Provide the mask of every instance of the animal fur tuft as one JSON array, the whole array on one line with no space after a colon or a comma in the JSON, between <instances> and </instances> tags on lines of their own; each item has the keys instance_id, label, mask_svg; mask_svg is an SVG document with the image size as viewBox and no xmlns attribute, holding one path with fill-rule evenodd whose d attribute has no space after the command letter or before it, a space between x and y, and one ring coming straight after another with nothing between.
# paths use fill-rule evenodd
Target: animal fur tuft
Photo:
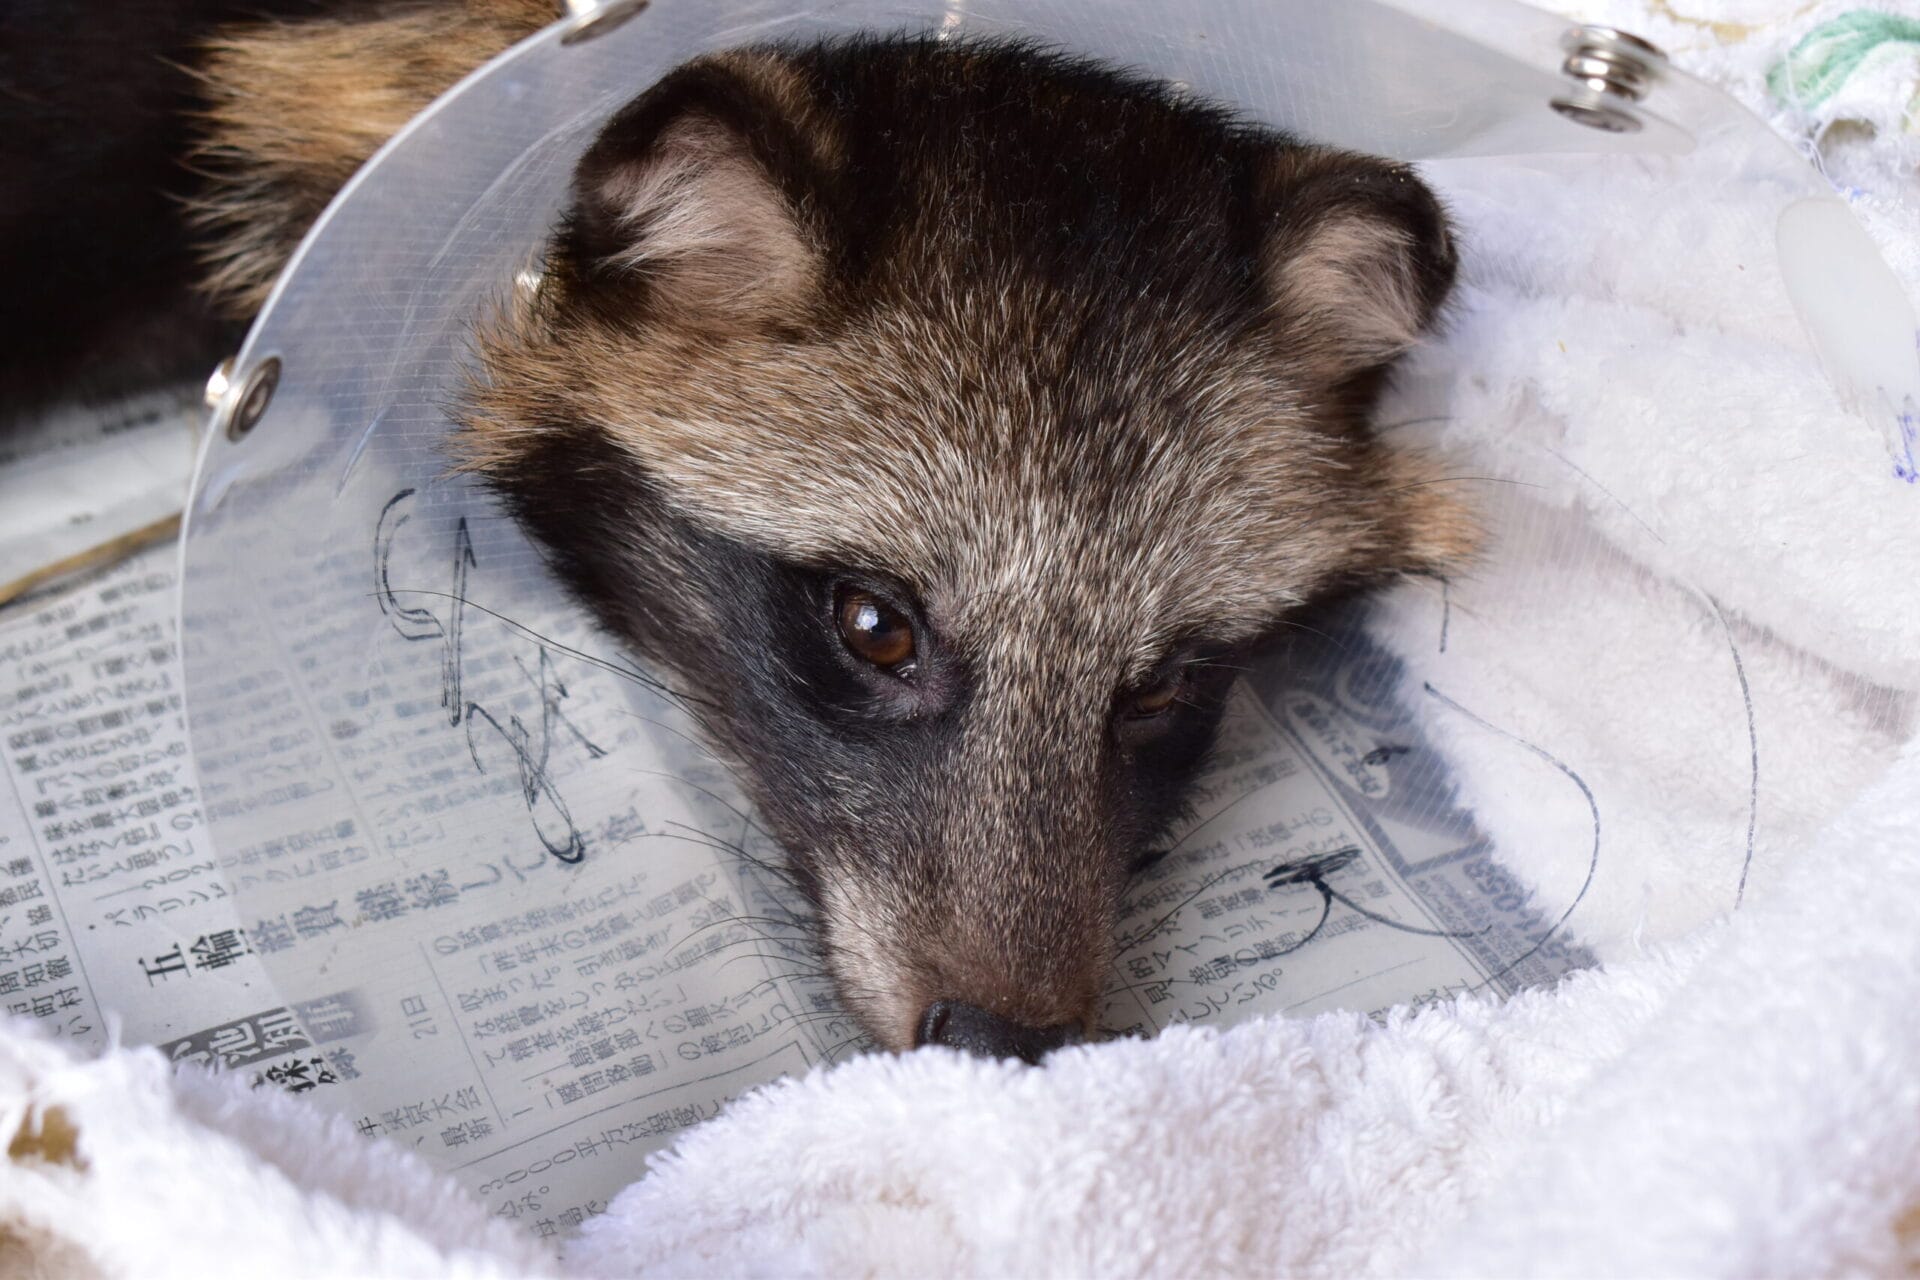
<instances>
[{"instance_id":1,"label":"animal fur tuft","mask_svg":"<svg viewBox=\"0 0 1920 1280\"><path fill-rule=\"evenodd\" d=\"M274 280L328 202L366 160L442 92L488 59L553 20L558 10L547 0L464 0L455 4L426 2L387 7L375 15L247 25L224 29L208 42L196 71L205 101L199 136L188 159L205 176L201 192L190 201L190 218L203 243L204 289L227 314L248 318L263 304Z\"/></svg>"}]
</instances>

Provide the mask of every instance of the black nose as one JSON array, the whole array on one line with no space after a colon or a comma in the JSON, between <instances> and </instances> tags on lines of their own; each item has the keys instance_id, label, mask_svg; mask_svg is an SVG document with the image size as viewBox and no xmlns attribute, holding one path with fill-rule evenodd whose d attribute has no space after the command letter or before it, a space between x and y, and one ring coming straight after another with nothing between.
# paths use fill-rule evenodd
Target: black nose
<instances>
[{"instance_id":1,"label":"black nose","mask_svg":"<svg viewBox=\"0 0 1920 1280\"><path fill-rule=\"evenodd\" d=\"M996 1058L1014 1057L1036 1064L1049 1051L1078 1042L1084 1037L1077 1024L1062 1024L1046 1027L1023 1026L998 1017L980 1008L959 1002L941 1000L930 1005L921 1018L916 1035L915 1046L938 1044L980 1056Z\"/></svg>"}]
</instances>

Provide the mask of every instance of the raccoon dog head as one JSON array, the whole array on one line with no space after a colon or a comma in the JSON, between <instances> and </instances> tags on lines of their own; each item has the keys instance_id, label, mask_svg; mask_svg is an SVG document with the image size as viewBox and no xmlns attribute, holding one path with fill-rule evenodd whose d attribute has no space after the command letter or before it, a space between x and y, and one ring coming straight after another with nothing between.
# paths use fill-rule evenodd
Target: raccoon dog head
<instances>
[{"instance_id":1,"label":"raccoon dog head","mask_svg":"<svg viewBox=\"0 0 1920 1280\"><path fill-rule=\"evenodd\" d=\"M1113 913L1125 879L1171 818L1214 732L1234 655L1314 597L1398 573L1438 570L1468 551L1470 522L1415 461L1374 443L1365 420L1386 367L1432 322L1456 264L1443 210L1412 172L1369 157L1308 146L1103 68L1014 46L891 40L735 51L685 65L617 114L585 156L538 295L486 332L460 446L598 617L693 692L819 908L823 946L842 997L880 1043L899 1049L930 1040L1030 1058L1089 1029L1111 959Z\"/></svg>"}]
</instances>

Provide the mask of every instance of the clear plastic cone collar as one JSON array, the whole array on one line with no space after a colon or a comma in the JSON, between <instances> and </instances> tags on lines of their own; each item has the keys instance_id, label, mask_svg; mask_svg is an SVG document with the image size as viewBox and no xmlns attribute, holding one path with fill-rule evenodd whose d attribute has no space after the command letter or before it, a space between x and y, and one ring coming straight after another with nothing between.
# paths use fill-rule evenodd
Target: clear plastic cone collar
<instances>
[{"instance_id":1,"label":"clear plastic cone collar","mask_svg":"<svg viewBox=\"0 0 1920 1280\"><path fill-rule=\"evenodd\" d=\"M1893 619L1920 617L1914 525L1915 320L1902 292L1841 200L1786 146L1726 98L1651 60L1632 100L1571 79L1565 22L1500 0L1434 6L1278 0L993 0L981 3L655 4L594 38L566 43L558 25L507 53L436 102L354 179L311 234L246 341L234 381L277 359L277 382L251 430L207 441L183 553L187 702L213 857L303 1039L352 1065L311 1095L452 1169L507 1214L560 1230L642 1171L641 1157L745 1088L859 1051L863 1039L820 971L775 847L679 706L562 592L525 536L442 449L477 321L539 263L577 160L607 116L681 62L709 50L870 30L1021 36L1140 69L1302 136L1417 162L1461 227L1462 281L1445 330L1406 364L1381 413L1381 427L1440 455L1492 529L1486 563L1455 581L1415 580L1324 617L1244 675L1191 818L1127 890L1103 1023L1113 1033L1342 1008L1378 1013L1467 991L1511 992L1690 929L1737 906L1912 735L1920 649Z\"/></svg>"}]
</instances>

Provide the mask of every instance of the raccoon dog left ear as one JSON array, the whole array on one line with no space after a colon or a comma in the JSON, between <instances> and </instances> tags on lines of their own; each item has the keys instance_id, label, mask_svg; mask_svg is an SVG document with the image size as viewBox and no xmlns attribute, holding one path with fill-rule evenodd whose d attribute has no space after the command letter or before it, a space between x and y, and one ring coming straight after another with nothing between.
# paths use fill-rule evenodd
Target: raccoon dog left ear
<instances>
[{"instance_id":1,"label":"raccoon dog left ear","mask_svg":"<svg viewBox=\"0 0 1920 1280\"><path fill-rule=\"evenodd\" d=\"M670 322L697 328L789 321L819 293L826 257L825 218L831 207L831 170L838 148L834 130L819 112L802 74L777 52L749 51L707 57L677 70L614 116L575 169L573 211L565 238L577 271L623 303Z\"/></svg>"},{"instance_id":2,"label":"raccoon dog left ear","mask_svg":"<svg viewBox=\"0 0 1920 1280\"><path fill-rule=\"evenodd\" d=\"M1303 370L1355 407L1373 399L1383 370L1430 329L1456 278L1457 253L1446 213L1435 195L1408 167L1367 156L1323 148L1290 146L1270 152L1256 188L1265 222L1259 262L1281 347ZM1415 453L1384 446L1371 451L1371 494L1384 539L1368 549L1360 575L1453 572L1472 562L1482 537L1478 522L1439 463Z\"/></svg>"},{"instance_id":3,"label":"raccoon dog left ear","mask_svg":"<svg viewBox=\"0 0 1920 1280\"><path fill-rule=\"evenodd\" d=\"M1408 167L1362 155L1323 148L1291 146L1275 151L1262 171L1257 198L1266 221L1260 261L1270 305L1292 351L1315 373L1330 383L1342 383L1380 368L1406 351L1432 323L1453 282L1458 258L1445 212L1435 195Z\"/></svg>"}]
</instances>

